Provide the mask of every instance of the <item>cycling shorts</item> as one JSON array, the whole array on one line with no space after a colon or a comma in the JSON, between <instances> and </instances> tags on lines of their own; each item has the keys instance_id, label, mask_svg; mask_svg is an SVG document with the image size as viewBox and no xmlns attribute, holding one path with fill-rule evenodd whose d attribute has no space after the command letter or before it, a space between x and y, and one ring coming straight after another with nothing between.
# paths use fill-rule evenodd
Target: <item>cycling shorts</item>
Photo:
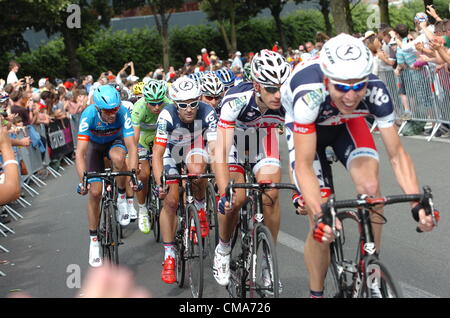
<instances>
[{"instance_id":1,"label":"cycling shorts","mask_svg":"<svg viewBox=\"0 0 450 318\"><path fill-rule=\"evenodd\" d=\"M127 149L124 143L123 138L119 138L104 144L100 144L90 141L89 140L88 147L86 156L87 166L87 172L103 172L105 168L104 161L105 156L110 160L109 154L110 150L116 147L123 148L127 153ZM101 178L93 178L89 180L89 183L96 182L102 182Z\"/></svg>"}]
</instances>

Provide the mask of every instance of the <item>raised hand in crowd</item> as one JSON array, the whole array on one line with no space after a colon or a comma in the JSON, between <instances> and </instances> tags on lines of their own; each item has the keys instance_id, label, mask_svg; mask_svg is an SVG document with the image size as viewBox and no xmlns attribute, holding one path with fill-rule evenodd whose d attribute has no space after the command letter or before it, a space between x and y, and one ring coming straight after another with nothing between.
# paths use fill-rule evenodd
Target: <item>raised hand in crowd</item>
<instances>
[{"instance_id":1,"label":"raised hand in crowd","mask_svg":"<svg viewBox=\"0 0 450 318\"><path fill-rule=\"evenodd\" d=\"M426 13L431 16L437 21L441 21L443 20L439 17L434 8L433 5L430 5L426 6Z\"/></svg>"}]
</instances>

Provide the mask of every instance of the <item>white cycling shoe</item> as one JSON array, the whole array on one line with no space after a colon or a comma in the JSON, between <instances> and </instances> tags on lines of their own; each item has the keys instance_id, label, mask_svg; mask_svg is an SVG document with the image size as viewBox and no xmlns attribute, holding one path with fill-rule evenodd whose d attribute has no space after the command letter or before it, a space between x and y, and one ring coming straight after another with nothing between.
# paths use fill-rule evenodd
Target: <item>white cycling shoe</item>
<instances>
[{"instance_id":1,"label":"white cycling shoe","mask_svg":"<svg viewBox=\"0 0 450 318\"><path fill-rule=\"evenodd\" d=\"M99 267L103 265L102 259L100 253L101 255L101 247L99 242L97 241L99 240L91 240L90 244L89 253L89 265L92 267Z\"/></svg>"},{"instance_id":2,"label":"white cycling shoe","mask_svg":"<svg viewBox=\"0 0 450 318\"><path fill-rule=\"evenodd\" d=\"M130 217L128 212L127 201L125 198L121 199L119 194L119 198L117 200L117 207L118 212L117 219L121 226L125 226L129 225L130 221Z\"/></svg>"},{"instance_id":3,"label":"white cycling shoe","mask_svg":"<svg viewBox=\"0 0 450 318\"><path fill-rule=\"evenodd\" d=\"M224 254L223 254L218 251L219 245L218 245L215 250L214 264L213 269L213 273L214 277L218 284L222 286L226 286L229 284L230 276L230 254L232 253Z\"/></svg>"},{"instance_id":4,"label":"white cycling shoe","mask_svg":"<svg viewBox=\"0 0 450 318\"><path fill-rule=\"evenodd\" d=\"M132 200L127 200L127 208L131 223L132 222L133 222L138 218L138 214L135 208Z\"/></svg>"}]
</instances>

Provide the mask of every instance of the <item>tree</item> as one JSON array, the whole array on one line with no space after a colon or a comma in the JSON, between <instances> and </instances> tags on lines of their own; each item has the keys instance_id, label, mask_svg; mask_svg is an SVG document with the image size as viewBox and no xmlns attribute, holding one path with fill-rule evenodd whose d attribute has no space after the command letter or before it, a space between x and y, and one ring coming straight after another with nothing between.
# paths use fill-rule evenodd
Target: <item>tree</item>
<instances>
[{"instance_id":1,"label":"tree","mask_svg":"<svg viewBox=\"0 0 450 318\"><path fill-rule=\"evenodd\" d=\"M282 47L284 52L286 52L288 47L287 43L285 30L283 22L281 18L281 13L283 9L287 2L287 0L257 0L258 4L263 8L269 8L272 16L275 22L276 28L278 32Z\"/></svg>"},{"instance_id":2,"label":"tree","mask_svg":"<svg viewBox=\"0 0 450 318\"><path fill-rule=\"evenodd\" d=\"M337 34L344 33L353 34L353 25L350 7L348 0L330 0L331 11L334 19L334 22Z\"/></svg>"},{"instance_id":3,"label":"tree","mask_svg":"<svg viewBox=\"0 0 450 318\"><path fill-rule=\"evenodd\" d=\"M380 21L381 23L386 25L390 25L389 10L389 1L387 0L379 0L378 3L380 10Z\"/></svg>"},{"instance_id":4,"label":"tree","mask_svg":"<svg viewBox=\"0 0 450 318\"><path fill-rule=\"evenodd\" d=\"M261 10L261 6L259 5L259 1L253 0L203 0L200 5L201 10L205 12L209 21L215 21L223 37L227 49L229 53L234 53L237 49L237 37L236 30L237 26L240 22L247 21ZM230 28L230 34L227 30L227 24Z\"/></svg>"},{"instance_id":5,"label":"tree","mask_svg":"<svg viewBox=\"0 0 450 318\"><path fill-rule=\"evenodd\" d=\"M173 0L169 1L165 0L148 0L148 3L153 13L158 31L162 39L163 53L163 66L165 71L168 72L169 68L169 63L170 59L169 54L169 21L172 14L175 10L183 5L184 0Z\"/></svg>"}]
</instances>

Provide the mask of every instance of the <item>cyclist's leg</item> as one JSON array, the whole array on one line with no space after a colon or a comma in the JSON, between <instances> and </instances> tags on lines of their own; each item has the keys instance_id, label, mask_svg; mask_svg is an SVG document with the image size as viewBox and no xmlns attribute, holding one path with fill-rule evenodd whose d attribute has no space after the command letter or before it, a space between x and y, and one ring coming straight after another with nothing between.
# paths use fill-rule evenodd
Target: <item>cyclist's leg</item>
<instances>
[{"instance_id":1,"label":"cyclist's leg","mask_svg":"<svg viewBox=\"0 0 450 318\"><path fill-rule=\"evenodd\" d=\"M189 173L198 174L202 174L206 172L206 168L208 163L208 154L206 150L201 148L193 148L187 155L185 161L187 168ZM207 179L201 179L192 181L194 185L193 190L195 199L199 201L204 201L207 183Z\"/></svg>"},{"instance_id":2,"label":"cyclist's leg","mask_svg":"<svg viewBox=\"0 0 450 318\"><path fill-rule=\"evenodd\" d=\"M142 205L146 203L145 201L149 190L148 188L148 184L151 170L150 167L149 160L141 160L139 161L140 171L138 175L138 179L142 182L144 186L143 190L136 193L138 200L139 205ZM139 148L139 153L148 153L148 150L144 148Z\"/></svg>"},{"instance_id":3,"label":"cyclist's leg","mask_svg":"<svg viewBox=\"0 0 450 318\"><path fill-rule=\"evenodd\" d=\"M373 137L369 130L364 118L356 118L351 120L346 124L347 128L343 137L339 139L339 142L346 145L347 152L338 151L337 155L339 159L346 167L350 173L356 189L357 193L362 194L366 194L372 196L380 196L379 179L379 157ZM372 213L371 218L374 222L372 226L376 245L378 252L381 246L381 234L383 219ZM376 213L383 213L383 208L376 209ZM338 149L344 149L342 146Z\"/></svg>"},{"instance_id":4,"label":"cyclist's leg","mask_svg":"<svg viewBox=\"0 0 450 318\"><path fill-rule=\"evenodd\" d=\"M126 171L127 167L125 157L126 159L127 150L122 139L117 139L112 144L108 154L113 164L114 171ZM127 177L123 176L124 177L117 177L116 182L119 189L125 189Z\"/></svg>"}]
</instances>

